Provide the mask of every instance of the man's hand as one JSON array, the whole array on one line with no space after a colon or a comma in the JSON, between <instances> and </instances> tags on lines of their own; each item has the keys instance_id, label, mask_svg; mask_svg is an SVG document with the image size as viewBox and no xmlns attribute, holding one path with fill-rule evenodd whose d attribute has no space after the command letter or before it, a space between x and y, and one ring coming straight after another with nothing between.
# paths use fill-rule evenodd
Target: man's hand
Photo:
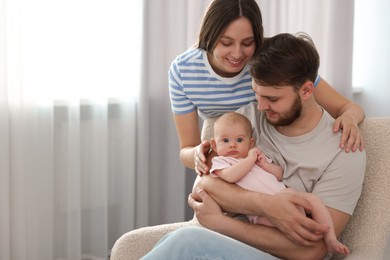
<instances>
[{"instance_id":1,"label":"man's hand","mask_svg":"<svg viewBox=\"0 0 390 260\"><path fill-rule=\"evenodd\" d=\"M288 238L296 244L307 246L313 245L315 241L322 239L323 235L328 229L327 227L318 223L302 214L297 207L300 206L307 212L311 212L311 205L307 200L298 194L280 193L273 195L269 195L245 190L234 184L227 183L219 178L207 176L203 176L202 188L205 189L199 193L206 193L202 203L197 204L193 204L189 197L189 203L201 220L202 218L201 214L205 212L205 208L200 208L200 204L207 209L209 204L216 208L221 212L221 208L225 211L239 213L249 215L257 215L266 217L270 222ZM215 230L212 226L211 229Z\"/></svg>"},{"instance_id":2,"label":"man's hand","mask_svg":"<svg viewBox=\"0 0 390 260\"><path fill-rule=\"evenodd\" d=\"M207 194L205 190L199 188L196 190L197 196L189 195L188 200L189 205L194 211L198 220L203 226L215 229L219 222L218 219L224 215L219 205ZM195 200L194 197L200 198L200 201Z\"/></svg>"},{"instance_id":3,"label":"man's hand","mask_svg":"<svg viewBox=\"0 0 390 260\"><path fill-rule=\"evenodd\" d=\"M310 212L311 206L309 202L298 194L280 193L274 195L269 195L264 204L264 213L270 222L284 234L288 238L296 244L306 246L314 246L315 242L323 238L323 234L328 231L328 226L320 224L302 214L298 209L300 205L306 212Z\"/></svg>"}]
</instances>

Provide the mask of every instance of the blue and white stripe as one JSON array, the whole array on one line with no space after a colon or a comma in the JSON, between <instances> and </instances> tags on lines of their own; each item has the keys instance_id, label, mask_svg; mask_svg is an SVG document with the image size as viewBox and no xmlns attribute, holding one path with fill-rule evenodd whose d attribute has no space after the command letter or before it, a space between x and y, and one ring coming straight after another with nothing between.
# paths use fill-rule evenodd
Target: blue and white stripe
<instances>
[{"instance_id":1,"label":"blue and white stripe","mask_svg":"<svg viewBox=\"0 0 390 260\"><path fill-rule=\"evenodd\" d=\"M173 62L169 71L169 81L171 104L173 112L177 114L185 114L193 111L197 109L202 117L212 117L221 115L229 111L233 111L255 100L255 96L252 88L252 84L248 66L244 68L240 74L231 78L224 78L216 74L211 68L208 62L206 52L199 49L190 49L176 58Z\"/></svg>"}]
</instances>

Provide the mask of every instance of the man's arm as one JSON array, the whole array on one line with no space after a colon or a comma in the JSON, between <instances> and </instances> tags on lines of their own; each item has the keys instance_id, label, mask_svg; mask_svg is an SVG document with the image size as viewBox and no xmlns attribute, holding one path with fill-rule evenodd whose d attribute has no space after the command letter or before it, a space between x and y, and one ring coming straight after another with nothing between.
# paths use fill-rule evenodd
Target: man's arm
<instances>
[{"instance_id":1,"label":"man's arm","mask_svg":"<svg viewBox=\"0 0 390 260\"><path fill-rule=\"evenodd\" d=\"M300 206L310 211L311 207L310 203L304 198L297 194L292 194L282 193L273 195L269 195L245 190L234 184L230 184L222 180L208 176L203 176L200 186L208 193L225 212L231 212L249 215L257 215L267 217L269 221L289 238L296 243L304 245L311 245L313 241L316 241L322 238L322 234L326 231L326 227L318 223L313 220L302 215L296 206Z\"/></svg>"},{"instance_id":2,"label":"man's arm","mask_svg":"<svg viewBox=\"0 0 390 260\"><path fill-rule=\"evenodd\" d=\"M210 229L238 240L242 242L257 248L262 251L267 252L283 259L321 259L328 253L323 239L312 242L306 245L300 245L293 242L289 239L281 232L276 228L269 227L261 225L251 224L234 219L223 215L221 210L216 202L202 189L197 191L203 202L198 202L189 197L189 204L194 209L201 224ZM339 235L345 226L349 218L349 215L333 209L329 209L335 225L336 234Z\"/></svg>"}]
</instances>

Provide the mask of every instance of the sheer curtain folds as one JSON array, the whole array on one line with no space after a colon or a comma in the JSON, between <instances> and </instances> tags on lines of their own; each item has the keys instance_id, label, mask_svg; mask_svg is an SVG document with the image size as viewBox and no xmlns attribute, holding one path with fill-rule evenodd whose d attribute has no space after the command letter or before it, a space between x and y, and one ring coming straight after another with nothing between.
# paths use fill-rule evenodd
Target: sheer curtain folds
<instances>
[{"instance_id":1,"label":"sheer curtain folds","mask_svg":"<svg viewBox=\"0 0 390 260\"><path fill-rule=\"evenodd\" d=\"M84 0L56 1L0 0L0 7L0 231L0 259L107 259L111 247L119 236L134 227L135 217L137 109L141 79L141 42L143 1L107 0L100 1Z\"/></svg>"}]
</instances>

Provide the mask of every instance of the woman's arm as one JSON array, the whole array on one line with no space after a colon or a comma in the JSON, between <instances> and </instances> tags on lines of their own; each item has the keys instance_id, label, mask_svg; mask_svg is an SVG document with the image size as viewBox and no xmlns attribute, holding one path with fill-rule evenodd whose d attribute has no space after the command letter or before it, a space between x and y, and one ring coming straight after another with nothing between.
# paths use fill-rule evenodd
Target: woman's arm
<instances>
[{"instance_id":1,"label":"woman's arm","mask_svg":"<svg viewBox=\"0 0 390 260\"><path fill-rule=\"evenodd\" d=\"M189 168L193 169L195 168L196 173L201 176L209 171L209 168L206 163L206 156L209 151L211 146L209 141L203 141L201 144L200 136L199 121L197 111L194 111L187 114L182 115L174 114L174 119L179 140L180 144L180 158L183 165Z\"/></svg>"},{"instance_id":2,"label":"woman's arm","mask_svg":"<svg viewBox=\"0 0 390 260\"><path fill-rule=\"evenodd\" d=\"M197 111L194 111L187 114L180 115L178 114L174 114L174 119L179 140L180 146L180 159L184 166L194 169L195 165L194 158L196 148L201 142L200 138L199 121Z\"/></svg>"},{"instance_id":3,"label":"woman's arm","mask_svg":"<svg viewBox=\"0 0 390 260\"><path fill-rule=\"evenodd\" d=\"M357 149L364 150L364 141L358 126L365 118L365 113L362 107L343 96L339 93L322 78L314 91L314 95L317 103L336 119L333 128L333 132L343 131L342 137L340 143L340 147L344 149L347 152L351 150L356 151Z\"/></svg>"}]
</instances>

